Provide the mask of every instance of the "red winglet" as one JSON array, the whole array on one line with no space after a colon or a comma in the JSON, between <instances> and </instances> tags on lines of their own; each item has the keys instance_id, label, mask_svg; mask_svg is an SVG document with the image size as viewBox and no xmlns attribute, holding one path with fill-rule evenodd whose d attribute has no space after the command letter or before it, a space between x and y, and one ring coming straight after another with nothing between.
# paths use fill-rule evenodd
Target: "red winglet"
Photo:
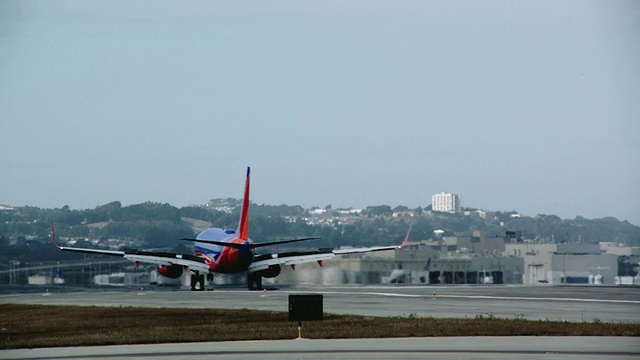
<instances>
[{"instance_id":1,"label":"red winglet","mask_svg":"<svg viewBox=\"0 0 640 360\"><path fill-rule=\"evenodd\" d=\"M412 226L412 224L410 224L410 226L405 238L403 242L400 246L400 248L403 248L408 243Z\"/></svg>"},{"instance_id":2,"label":"red winglet","mask_svg":"<svg viewBox=\"0 0 640 360\"><path fill-rule=\"evenodd\" d=\"M51 228L52 236L54 245L58 248L62 248L57 244L57 239L55 234L55 230L53 225L52 223Z\"/></svg>"}]
</instances>

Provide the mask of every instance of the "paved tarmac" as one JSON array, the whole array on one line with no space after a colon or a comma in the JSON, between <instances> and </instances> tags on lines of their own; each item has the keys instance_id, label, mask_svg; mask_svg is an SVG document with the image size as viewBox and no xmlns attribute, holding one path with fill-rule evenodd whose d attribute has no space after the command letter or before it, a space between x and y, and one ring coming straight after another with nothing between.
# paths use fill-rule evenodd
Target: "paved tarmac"
<instances>
[{"instance_id":1,"label":"paved tarmac","mask_svg":"<svg viewBox=\"0 0 640 360\"><path fill-rule=\"evenodd\" d=\"M521 286L495 286L349 286L284 288L280 290L263 292L240 289L220 289L202 292L157 290L123 289L111 291L66 292L53 288L46 292L0 295L0 303L47 304L92 306L129 306L154 307L252 309L288 312L288 296L292 294L323 294L325 313L354 314L369 316L408 316L450 318L473 318L477 316L493 316L503 318L522 318L530 320L602 321L607 322L640 322L640 287Z\"/></svg>"},{"instance_id":2,"label":"paved tarmac","mask_svg":"<svg viewBox=\"0 0 640 360\"><path fill-rule=\"evenodd\" d=\"M514 359L518 360L541 359L638 359L640 355L640 342L635 338L605 337L459 337L455 338L407 338L385 339L262 341L256 342L221 342L112 346L10 350L0 351L0 359L74 359L125 359L148 358L177 359L279 359L449 359Z\"/></svg>"},{"instance_id":3,"label":"paved tarmac","mask_svg":"<svg viewBox=\"0 0 640 360\"><path fill-rule=\"evenodd\" d=\"M403 316L472 318L481 315L511 318L567 320L572 321L640 322L640 287L522 286L348 286L283 288L275 291L255 292L239 289L220 289L204 292L151 288L142 291L138 288L121 289L109 291L91 289L84 291L62 288L51 288L47 291L30 289L26 292L0 295L0 303L51 304L93 306L117 306L255 309L288 312L288 296L294 294L323 294L325 313L356 314L371 316ZM307 340L138 345L6 350L0 352L0 359L121 359L144 358L184 359L310 359L526 359L555 358L570 359L640 359L640 341L636 338L610 337L455 337L448 338L361 339L351 340Z\"/></svg>"}]
</instances>

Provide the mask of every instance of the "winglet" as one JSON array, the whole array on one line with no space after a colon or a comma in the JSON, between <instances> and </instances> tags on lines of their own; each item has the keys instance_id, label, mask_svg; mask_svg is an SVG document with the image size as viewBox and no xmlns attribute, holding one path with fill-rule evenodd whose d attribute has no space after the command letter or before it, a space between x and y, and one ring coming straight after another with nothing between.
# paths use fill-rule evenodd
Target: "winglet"
<instances>
[{"instance_id":1,"label":"winglet","mask_svg":"<svg viewBox=\"0 0 640 360\"><path fill-rule=\"evenodd\" d=\"M403 242L400 246L400 248L402 248L407 245L408 242L410 237L411 227L412 229L412 225L411 223L405 238Z\"/></svg>"},{"instance_id":2,"label":"winglet","mask_svg":"<svg viewBox=\"0 0 640 360\"><path fill-rule=\"evenodd\" d=\"M247 171L245 189L243 202L241 216L238 231L239 239L244 240L248 240L249 220L249 208L250 202L249 198L250 188L250 167L247 167Z\"/></svg>"},{"instance_id":3,"label":"winglet","mask_svg":"<svg viewBox=\"0 0 640 360\"><path fill-rule=\"evenodd\" d=\"M58 248L61 249L61 248L57 243L57 239L55 233L55 231L53 223L52 222L51 227L52 237L54 245Z\"/></svg>"}]
</instances>

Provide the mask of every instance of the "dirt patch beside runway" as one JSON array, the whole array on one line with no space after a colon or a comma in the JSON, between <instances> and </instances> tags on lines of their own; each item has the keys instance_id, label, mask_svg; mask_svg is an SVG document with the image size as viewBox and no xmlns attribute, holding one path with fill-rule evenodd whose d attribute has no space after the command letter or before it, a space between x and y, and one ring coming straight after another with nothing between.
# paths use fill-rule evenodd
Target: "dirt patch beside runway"
<instances>
[{"instance_id":1,"label":"dirt patch beside runway","mask_svg":"<svg viewBox=\"0 0 640 360\"><path fill-rule=\"evenodd\" d=\"M298 336L297 324L289 321L287 313L250 310L190 309L118 307L55 306L3 304L0 314L0 349L71 346L139 344L214 341L293 339ZM579 323L546 320L502 319L489 315L468 319L452 319L420 318L411 314L406 316L387 318L325 314L325 320L303 323L303 337L315 339L409 337L478 336L640 336L640 323L604 323L598 320Z\"/></svg>"}]
</instances>

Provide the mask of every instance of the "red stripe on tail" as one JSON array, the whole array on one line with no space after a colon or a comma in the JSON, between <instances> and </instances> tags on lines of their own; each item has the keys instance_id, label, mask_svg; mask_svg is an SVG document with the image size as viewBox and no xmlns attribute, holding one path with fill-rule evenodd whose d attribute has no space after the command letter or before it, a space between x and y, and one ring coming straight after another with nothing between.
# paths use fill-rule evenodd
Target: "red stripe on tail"
<instances>
[{"instance_id":1,"label":"red stripe on tail","mask_svg":"<svg viewBox=\"0 0 640 360\"><path fill-rule=\"evenodd\" d=\"M250 202L249 198L250 188L250 166L247 169L247 175L246 180L244 197L241 216L238 231L239 235L239 239L244 240L248 240L249 234L249 206Z\"/></svg>"}]
</instances>

